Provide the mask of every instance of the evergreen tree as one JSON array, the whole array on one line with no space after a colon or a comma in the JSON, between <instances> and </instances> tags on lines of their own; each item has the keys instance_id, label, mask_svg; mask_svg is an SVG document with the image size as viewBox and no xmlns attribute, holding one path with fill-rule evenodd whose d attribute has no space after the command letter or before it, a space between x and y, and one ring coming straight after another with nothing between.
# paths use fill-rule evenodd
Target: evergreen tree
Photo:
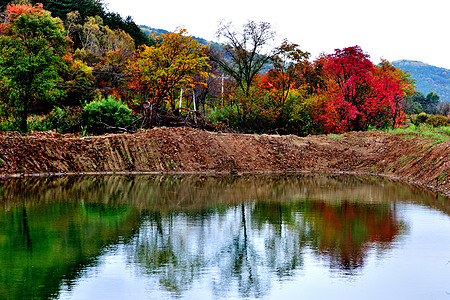
<instances>
[{"instance_id":1,"label":"evergreen tree","mask_svg":"<svg viewBox=\"0 0 450 300\"><path fill-rule=\"evenodd\" d=\"M82 19L83 19L89 16L99 16L104 17L105 13L102 2L98 0L40 0L36 0L32 2L38 3L42 3L45 9L51 12L53 17L58 17L63 20L65 20L68 13L74 11L78 11Z\"/></svg>"},{"instance_id":2,"label":"evergreen tree","mask_svg":"<svg viewBox=\"0 0 450 300\"><path fill-rule=\"evenodd\" d=\"M108 12L104 19L104 24L109 26L112 29L120 29L124 31L130 35L134 40L136 46L145 45L150 46L155 45L155 42L146 35L133 20L129 15L125 20L117 13Z\"/></svg>"}]
</instances>

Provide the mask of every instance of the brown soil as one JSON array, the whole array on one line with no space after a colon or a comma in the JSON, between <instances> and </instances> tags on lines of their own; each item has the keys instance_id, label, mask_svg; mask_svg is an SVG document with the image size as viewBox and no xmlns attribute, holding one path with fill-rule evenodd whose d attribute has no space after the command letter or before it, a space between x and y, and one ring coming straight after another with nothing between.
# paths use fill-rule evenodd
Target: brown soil
<instances>
[{"instance_id":1,"label":"brown soil","mask_svg":"<svg viewBox=\"0 0 450 300\"><path fill-rule=\"evenodd\" d=\"M273 172L294 172L303 171L326 172L365 173L385 175L420 184L440 191L450 197L450 142L440 143L411 135L374 132L354 132L336 136L310 136L303 138L292 136L237 134L229 133L217 133L187 128L162 128L142 130L135 134L114 134L92 137L79 137L72 135L62 135L54 132L32 133L25 135L10 133L0 134L0 175L88 173L93 172L201 172L210 173Z\"/></svg>"}]
</instances>

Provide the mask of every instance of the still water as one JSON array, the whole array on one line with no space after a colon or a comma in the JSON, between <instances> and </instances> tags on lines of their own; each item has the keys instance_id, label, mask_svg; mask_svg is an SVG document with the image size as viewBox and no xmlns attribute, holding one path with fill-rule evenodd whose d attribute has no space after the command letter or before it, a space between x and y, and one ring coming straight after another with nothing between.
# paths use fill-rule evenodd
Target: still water
<instances>
[{"instance_id":1,"label":"still water","mask_svg":"<svg viewBox=\"0 0 450 300\"><path fill-rule=\"evenodd\" d=\"M0 184L0 299L312 299L450 299L450 200L411 185L399 183L386 178L309 174L305 175L187 176L176 175L81 176L1 179Z\"/></svg>"}]
</instances>

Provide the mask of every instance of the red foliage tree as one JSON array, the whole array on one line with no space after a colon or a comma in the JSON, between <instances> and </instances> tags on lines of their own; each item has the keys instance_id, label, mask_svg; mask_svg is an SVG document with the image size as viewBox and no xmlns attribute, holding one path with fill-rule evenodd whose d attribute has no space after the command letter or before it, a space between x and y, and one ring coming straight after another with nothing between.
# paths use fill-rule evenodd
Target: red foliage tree
<instances>
[{"instance_id":1,"label":"red foliage tree","mask_svg":"<svg viewBox=\"0 0 450 300\"><path fill-rule=\"evenodd\" d=\"M398 125L403 116L399 104L403 94L401 83L386 74L379 72L370 60L368 55L358 46L341 49L336 49L335 53L327 56L324 68L327 79L326 100L320 111L316 113L316 119L323 124L325 132L340 132L356 130L365 130L370 126L381 127Z\"/></svg>"}]
</instances>

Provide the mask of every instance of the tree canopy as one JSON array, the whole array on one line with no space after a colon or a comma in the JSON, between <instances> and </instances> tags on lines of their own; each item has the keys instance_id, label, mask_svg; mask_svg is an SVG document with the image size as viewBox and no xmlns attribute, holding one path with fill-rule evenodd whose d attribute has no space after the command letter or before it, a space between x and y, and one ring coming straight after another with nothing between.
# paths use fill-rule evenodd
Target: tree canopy
<instances>
[{"instance_id":1,"label":"tree canopy","mask_svg":"<svg viewBox=\"0 0 450 300\"><path fill-rule=\"evenodd\" d=\"M98 16L104 20L104 24L113 30L118 29L122 30L129 34L133 38L136 45L150 45L153 43L149 38L137 25L130 16L123 18L120 14L113 12L108 12L104 5L102 0L97 0L36 0L32 3L42 3L45 10L51 11L51 12L54 17L58 17L64 21L67 19L67 14L78 11L80 15L80 19L84 21L89 17L94 17ZM75 47L78 47L78 40L74 39Z\"/></svg>"},{"instance_id":2,"label":"tree canopy","mask_svg":"<svg viewBox=\"0 0 450 300\"><path fill-rule=\"evenodd\" d=\"M60 70L63 66L64 58L68 50L69 41L66 36L62 22L58 19L51 17L50 12L43 9L42 5L37 4L36 6L18 5L9 6L6 12L9 21L0 25L0 72L2 96L1 100L5 102L12 108L14 116L20 120L20 127L22 131L27 132L27 118L30 112L47 111L62 93L56 86L60 79Z\"/></svg>"},{"instance_id":3,"label":"tree canopy","mask_svg":"<svg viewBox=\"0 0 450 300\"><path fill-rule=\"evenodd\" d=\"M128 66L128 71L132 77L131 85L139 90L146 100L156 103L160 106L170 103L173 97L172 93L177 89L188 87L192 88L194 84L194 79L193 75L199 75L205 79L207 75L206 71L210 67L207 63L208 58L204 52L204 47L200 46L195 39L189 36L185 36L186 31L183 29L176 33L167 33L158 38L155 46L144 46L140 48Z\"/></svg>"},{"instance_id":4,"label":"tree canopy","mask_svg":"<svg viewBox=\"0 0 450 300\"><path fill-rule=\"evenodd\" d=\"M81 130L81 126L92 128L89 120L80 121L81 111L118 103L130 113L131 126L135 126L150 127L163 124L167 126L198 126L205 129L213 128L202 117L222 128L246 132L293 134L338 133L347 131L400 126L405 121L405 112L435 111L439 98L437 94L422 95L417 93L410 75L384 60L378 66L372 63L369 56L357 45L336 50L330 54L324 54L314 59L298 45L285 40L279 45L272 45L276 34L269 23L249 21L238 31L229 23L222 23L217 32L224 44L202 45L184 29L151 36L154 43L138 42L137 32L142 32L130 18L124 19L118 14L105 12L101 1L93 0L75 1L65 0L58 2L48 0L45 4L64 19L55 18L42 5L16 4L9 6L0 30L0 127L13 116L20 124L20 131L27 131L27 117L43 118L42 128L50 129L62 123L61 130ZM110 130L125 129L117 119L111 118L116 124L102 124ZM198 103L203 113L197 113ZM98 102L99 98L112 100ZM98 105L88 105L96 100ZM440 111L446 110L441 104Z\"/></svg>"},{"instance_id":5,"label":"tree canopy","mask_svg":"<svg viewBox=\"0 0 450 300\"><path fill-rule=\"evenodd\" d=\"M329 132L341 132L351 130L365 130L370 126L385 127L389 121L394 126L404 117L401 113L401 106L400 102L404 93L399 80L390 76L375 66L369 59L368 54L364 53L360 47L355 46L342 49L336 49L334 53L327 56L324 68L325 72L328 76L328 87L326 100L323 106L323 112L316 113L317 119L323 122L325 130Z\"/></svg>"}]
</instances>

